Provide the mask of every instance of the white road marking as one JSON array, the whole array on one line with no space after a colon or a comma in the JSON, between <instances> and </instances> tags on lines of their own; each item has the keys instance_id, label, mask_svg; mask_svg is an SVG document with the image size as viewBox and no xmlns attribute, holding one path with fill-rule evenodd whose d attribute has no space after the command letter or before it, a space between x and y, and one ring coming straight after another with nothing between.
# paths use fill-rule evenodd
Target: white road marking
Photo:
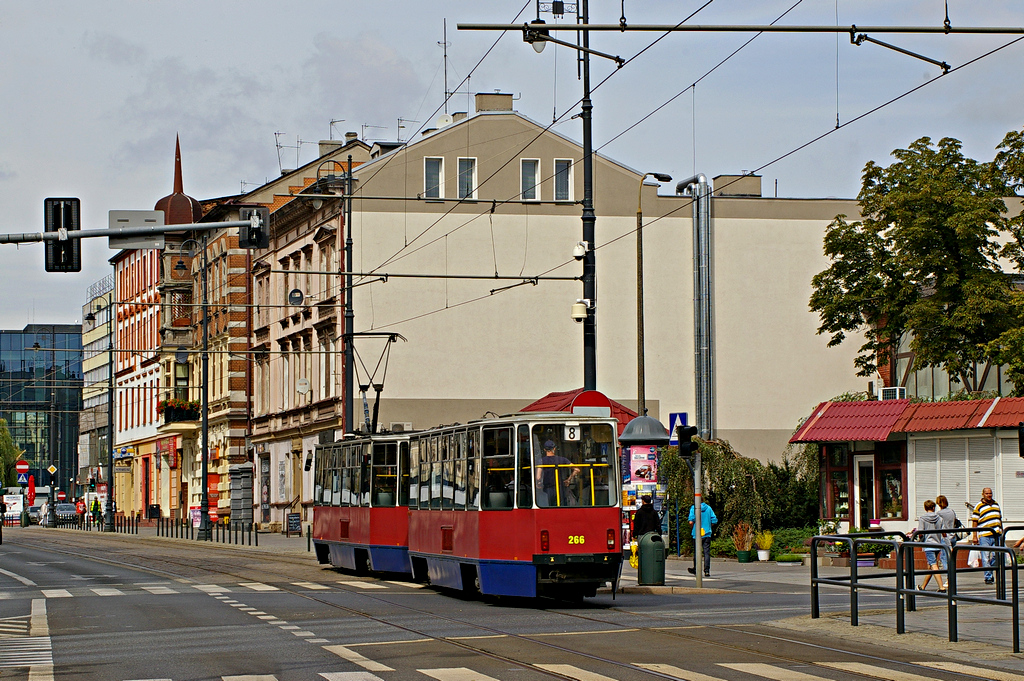
<instances>
[{"instance_id":1,"label":"white road marking","mask_svg":"<svg viewBox=\"0 0 1024 681\"><path fill-rule=\"evenodd\" d=\"M118 596L125 595L121 591L115 588L94 588L90 589L98 596Z\"/></svg>"},{"instance_id":2,"label":"white road marking","mask_svg":"<svg viewBox=\"0 0 1024 681\"><path fill-rule=\"evenodd\" d=\"M827 678L787 668L773 665L758 663L720 663L720 666L753 675L760 676L777 681L820 681Z\"/></svg>"},{"instance_id":3,"label":"white road marking","mask_svg":"<svg viewBox=\"0 0 1024 681\"><path fill-rule=\"evenodd\" d=\"M254 582L250 583L239 583L239 586L245 587L255 591L279 591L278 587L262 583Z\"/></svg>"},{"instance_id":4,"label":"white road marking","mask_svg":"<svg viewBox=\"0 0 1024 681\"><path fill-rule=\"evenodd\" d=\"M0 569L0 574L2 574L17 580L18 581L27 586L36 586L35 582L29 579L15 573L2 569Z\"/></svg>"},{"instance_id":5,"label":"white road marking","mask_svg":"<svg viewBox=\"0 0 1024 681\"><path fill-rule=\"evenodd\" d=\"M498 681L494 678L468 668L461 667L457 668L420 669L416 670L439 681Z\"/></svg>"},{"instance_id":6,"label":"white road marking","mask_svg":"<svg viewBox=\"0 0 1024 681\"><path fill-rule=\"evenodd\" d=\"M818 662L823 666L834 669L892 681L936 681L935 678L918 674L890 669L883 667L856 662ZM985 670L984 677L988 678L989 670Z\"/></svg>"},{"instance_id":7,"label":"white road marking","mask_svg":"<svg viewBox=\"0 0 1024 681\"><path fill-rule=\"evenodd\" d=\"M30 632L32 637L49 637L46 603L45 599L33 599L31 607L30 626Z\"/></svg>"},{"instance_id":8,"label":"white road marking","mask_svg":"<svg viewBox=\"0 0 1024 681\"><path fill-rule=\"evenodd\" d=\"M933 668L940 670L990 679L994 681L1019 681L1024 680L1024 675L986 668L976 667L955 662L931 661L916 662L916 664Z\"/></svg>"},{"instance_id":9,"label":"white road marking","mask_svg":"<svg viewBox=\"0 0 1024 681\"><path fill-rule=\"evenodd\" d=\"M263 614L265 615L258 615L257 617L262 620L278 620L277 616L273 615Z\"/></svg>"},{"instance_id":10,"label":"white road marking","mask_svg":"<svg viewBox=\"0 0 1024 681\"><path fill-rule=\"evenodd\" d=\"M615 681L615 679L570 665L562 664L535 664L534 666L545 670L554 672L581 681Z\"/></svg>"},{"instance_id":11,"label":"white road marking","mask_svg":"<svg viewBox=\"0 0 1024 681\"><path fill-rule=\"evenodd\" d=\"M313 637L316 635L312 632L306 631L293 631L292 634L298 637L307 638Z\"/></svg>"},{"instance_id":12,"label":"white road marking","mask_svg":"<svg viewBox=\"0 0 1024 681\"><path fill-rule=\"evenodd\" d=\"M174 590L167 587L161 586L144 586L143 589L152 594L157 595L162 595L177 594L178 592Z\"/></svg>"},{"instance_id":13,"label":"white road marking","mask_svg":"<svg viewBox=\"0 0 1024 681\"><path fill-rule=\"evenodd\" d=\"M326 585L316 583L308 582L296 582L291 585L311 590L327 590L331 588Z\"/></svg>"},{"instance_id":14,"label":"white road marking","mask_svg":"<svg viewBox=\"0 0 1024 681\"><path fill-rule=\"evenodd\" d=\"M371 672L377 672L396 671L385 665L369 659L344 646L338 645L332 646L324 646L324 649L350 662L358 665Z\"/></svg>"},{"instance_id":15,"label":"white road marking","mask_svg":"<svg viewBox=\"0 0 1024 681\"><path fill-rule=\"evenodd\" d=\"M289 631L296 630L300 629L301 628L295 625L282 625L279 627L283 630Z\"/></svg>"},{"instance_id":16,"label":"white road marking","mask_svg":"<svg viewBox=\"0 0 1024 681\"><path fill-rule=\"evenodd\" d=\"M195 589L211 594L226 593L230 593L230 589L219 585L193 585Z\"/></svg>"},{"instance_id":17,"label":"white road marking","mask_svg":"<svg viewBox=\"0 0 1024 681\"><path fill-rule=\"evenodd\" d=\"M310 643L317 643L315 644L328 643L330 639L317 638L310 638L305 642Z\"/></svg>"},{"instance_id":18,"label":"white road marking","mask_svg":"<svg viewBox=\"0 0 1024 681\"><path fill-rule=\"evenodd\" d=\"M686 681L723 681L721 678L682 669L673 665L652 663L633 663L635 666L671 676Z\"/></svg>"},{"instance_id":19,"label":"white road marking","mask_svg":"<svg viewBox=\"0 0 1024 681\"><path fill-rule=\"evenodd\" d=\"M42 589L41 592L44 598L63 598L72 597L72 594L68 590L64 589Z\"/></svg>"},{"instance_id":20,"label":"white road marking","mask_svg":"<svg viewBox=\"0 0 1024 681\"><path fill-rule=\"evenodd\" d=\"M278 681L277 677L273 675L235 675L231 676L221 676L222 681Z\"/></svg>"},{"instance_id":21,"label":"white road marking","mask_svg":"<svg viewBox=\"0 0 1024 681\"><path fill-rule=\"evenodd\" d=\"M387 583L414 589L420 589L425 586L422 584L411 582L395 581L385 580Z\"/></svg>"},{"instance_id":22,"label":"white road marking","mask_svg":"<svg viewBox=\"0 0 1024 681\"><path fill-rule=\"evenodd\" d=\"M387 589L388 587L378 584L369 582L353 581L340 581L337 583L361 589Z\"/></svg>"},{"instance_id":23,"label":"white road marking","mask_svg":"<svg viewBox=\"0 0 1024 681\"><path fill-rule=\"evenodd\" d=\"M358 672L333 672L321 673L318 675L322 677L327 681L383 681L381 678L368 672L356 671Z\"/></svg>"}]
</instances>

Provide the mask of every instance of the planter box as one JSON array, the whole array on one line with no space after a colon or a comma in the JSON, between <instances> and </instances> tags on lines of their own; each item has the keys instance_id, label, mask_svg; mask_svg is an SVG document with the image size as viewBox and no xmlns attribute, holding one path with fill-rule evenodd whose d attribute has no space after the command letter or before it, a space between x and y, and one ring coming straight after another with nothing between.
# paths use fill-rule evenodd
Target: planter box
<instances>
[{"instance_id":1,"label":"planter box","mask_svg":"<svg viewBox=\"0 0 1024 681\"><path fill-rule=\"evenodd\" d=\"M805 564L801 561L799 562L791 561L776 561L776 565L780 566L791 567L801 567Z\"/></svg>"}]
</instances>

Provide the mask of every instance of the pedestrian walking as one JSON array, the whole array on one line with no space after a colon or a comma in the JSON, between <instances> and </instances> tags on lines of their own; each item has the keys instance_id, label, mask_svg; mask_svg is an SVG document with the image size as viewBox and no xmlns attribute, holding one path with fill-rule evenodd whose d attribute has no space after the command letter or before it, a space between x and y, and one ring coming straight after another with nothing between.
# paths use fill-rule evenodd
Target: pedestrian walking
<instances>
[{"instance_id":1,"label":"pedestrian walking","mask_svg":"<svg viewBox=\"0 0 1024 681\"><path fill-rule=\"evenodd\" d=\"M654 509L651 496L645 494L641 499L642 503L641 507L634 513L632 524L632 536L635 540L647 533L660 533L661 525L661 520L657 511Z\"/></svg>"},{"instance_id":2,"label":"pedestrian walking","mask_svg":"<svg viewBox=\"0 0 1024 681\"><path fill-rule=\"evenodd\" d=\"M920 532L926 532L941 529L942 518L935 512L936 504L933 500L926 500L923 505L925 512L918 519L918 528L911 534L911 538L926 544L924 549L929 570L935 572L934 576L938 585L938 592L945 592L946 588L943 583L941 576L938 572L940 568L938 554L943 552L942 548L943 544L942 535L938 533L918 534ZM924 591L933 576L932 572L929 572L921 585L917 586L918 590Z\"/></svg>"},{"instance_id":3,"label":"pedestrian walking","mask_svg":"<svg viewBox=\"0 0 1024 681\"><path fill-rule=\"evenodd\" d=\"M710 576L712 526L718 524L718 519L711 507L706 503L702 502L701 507L701 537L704 567L703 565L703 572L704 576ZM696 546L695 507L692 504L689 513L689 521L691 528L691 535ZM696 550L694 550L694 566L687 569L690 574L696 574Z\"/></svg>"},{"instance_id":4,"label":"pedestrian walking","mask_svg":"<svg viewBox=\"0 0 1024 681\"><path fill-rule=\"evenodd\" d=\"M986 487L982 491L981 501L977 505L973 506L970 520L975 536L974 540L980 548L997 545L1002 533L1001 511L999 505L994 501L991 488ZM988 569L984 572L985 584L994 584L994 575L992 569L995 564L995 551L981 551L982 563Z\"/></svg>"},{"instance_id":5,"label":"pedestrian walking","mask_svg":"<svg viewBox=\"0 0 1024 681\"><path fill-rule=\"evenodd\" d=\"M937 506L937 512L941 519L941 529L953 530L962 527L962 524L956 515L955 511L949 507L948 500L945 496L940 494L936 497L935 502ZM948 563L947 558L952 555L952 547L961 537L955 532L949 532L942 535L944 544L949 551L940 551L939 557L942 570L948 571Z\"/></svg>"},{"instance_id":6,"label":"pedestrian walking","mask_svg":"<svg viewBox=\"0 0 1024 681\"><path fill-rule=\"evenodd\" d=\"M98 523L100 518L100 506L98 498L93 500L93 503L91 508L92 514L92 518L94 523Z\"/></svg>"}]
</instances>

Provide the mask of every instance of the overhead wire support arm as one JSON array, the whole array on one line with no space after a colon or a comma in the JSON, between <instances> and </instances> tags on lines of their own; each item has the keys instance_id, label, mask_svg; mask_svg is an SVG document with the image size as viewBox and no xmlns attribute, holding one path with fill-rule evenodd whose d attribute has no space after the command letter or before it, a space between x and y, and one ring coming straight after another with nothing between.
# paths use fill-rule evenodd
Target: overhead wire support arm
<instances>
[{"instance_id":1,"label":"overhead wire support arm","mask_svg":"<svg viewBox=\"0 0 1024 681\"><path fill-rule=\"evenodd\" d=\"M625 27L619 24L544 24L540 31L607 32L726 32L749 33L847 33L854 31L869 33L932 34L971 34L1024 35L1024 27L880 26L778 25L713 25L691 24L658 25L648 24L630 24ZM507 31L525 30L522 24L460 24L456 25L459 30ZM539 34L538 39L555 42L550 38ZM574 44L562 43L576 49L580 49Z\"/></svg>"},{"instance_id":2,"label":"overhead wire support arm","mask_svg":"<svg viewBox=\"0 0 1024 681\"><path fill-rule=\"evenodd\" d=\"M536 24L532 25L528 23L521 26L523 32L524 42L531 43L543 41L567 47L583 52L604 58L615 62L619 69L625 64L625 60L618 56L605 53L583 46L553 38L547 34L548 27L544 24L544 28L538 29ZM459 29L463 29L463 25L459 25Z\"/></svg>"},{"instance_id":3,"label":"overhead wire support arm","mask_svg":"<svg viewBox=\"0 0 1024 681\"><path fill-rule=\"evenodd\" d=\"M548 276L500 275L469 275L447 274L397 273L365 272L348 272L275 269L268 270L273 273L344 276L348 275L360 277L379 277L385 280L389 278L411 278L444 279L489 280L513 280L536 285L539 280L556 281L580 281L582 276Z\"/></svg>"},{"instance_id":4,"label":"overhead wire support arm","mask_svg":"<svg viewBox=\"0 0 1024 681\"><path fill-rule=\"evenodd\" d=\"M869 42L932 64L942 68L943 74L947 74L950 70L950 65L944 61L939 61L894 45L872 38L863 33L856 35L856 27L853 27L850 32L850 36L851 44L859 46L864 42Z\"/></svg>"}]
</instances>

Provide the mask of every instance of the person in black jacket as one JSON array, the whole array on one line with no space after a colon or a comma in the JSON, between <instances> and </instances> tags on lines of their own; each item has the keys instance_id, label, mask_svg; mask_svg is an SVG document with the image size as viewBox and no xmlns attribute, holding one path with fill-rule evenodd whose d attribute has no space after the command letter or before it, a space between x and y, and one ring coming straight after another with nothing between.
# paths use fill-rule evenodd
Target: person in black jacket
<instances>
[{"instance_id":1,"label":"person in black jacket","mask_svg":"<svg viewBox=\"0 0 1024 681\"><path fill-rule=\"evenodd\" d=\"M660 534L661 524L661 520L657 512L652 505L652 498L646 495L642 497L642 506L634 513L633 522L632 535L635 540L645 534L653 532Z\"/></svg>"}]
</instances>

